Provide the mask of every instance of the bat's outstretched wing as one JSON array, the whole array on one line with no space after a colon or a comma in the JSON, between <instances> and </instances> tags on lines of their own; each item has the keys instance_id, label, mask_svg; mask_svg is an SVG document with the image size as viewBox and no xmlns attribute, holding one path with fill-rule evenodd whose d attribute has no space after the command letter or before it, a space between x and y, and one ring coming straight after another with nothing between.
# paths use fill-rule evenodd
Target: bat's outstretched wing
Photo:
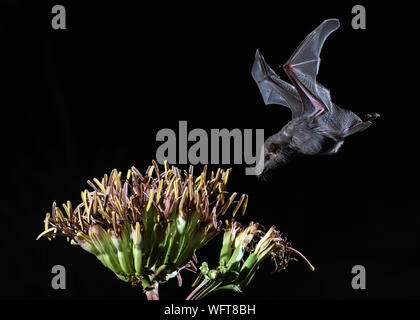
<instances>
[{"instance_id":1,"label":"bat's outstretched wing","mask_svg":"<svg viewBox=\"0 0 420 320\"><path fill-rule=\"evenodd\" d=\"M332 110L332 104L329 90L317 83L316 78L318 72L320 61L320 53L326 38L340 26L338 19L330 19L325 21L307 36L283 67L285 71L298 91L303 103L305 112L311 112L307 115L317 116L327 110Z\"/></svg>"},{"instance_id":2,"label":"bat's outstretched wing","mask_svg":"<svg viewBox=\"0 0 420 320\"><path fill-rule=\"evenodd\" d=\"M257 84L266 105L275 104L286 106L291 110L293 119L303 114L303 107L301 99L295 87L288 83L280 79L280 78L268 65L265 61L264 57L260 54L259 50L256 50L255 59L252 69L252 76Z\"/></svg>"},{"instance_id":3,"label":"bat's outstretched wing","mask_svg":"<svg viewBox=\"0 0 420 320\"><path fill-rule=\"evenodd\" d=\"M343 138L353 134L364 130L372 124L371 120L376 119L376 117L370 116L370 118L363 120L353 112L349 110L339 107L333 103L331 105L332 109L328 112L324 113L318 118L323 128L328 128L336 133Z\"/></svg>"}]
</instances>

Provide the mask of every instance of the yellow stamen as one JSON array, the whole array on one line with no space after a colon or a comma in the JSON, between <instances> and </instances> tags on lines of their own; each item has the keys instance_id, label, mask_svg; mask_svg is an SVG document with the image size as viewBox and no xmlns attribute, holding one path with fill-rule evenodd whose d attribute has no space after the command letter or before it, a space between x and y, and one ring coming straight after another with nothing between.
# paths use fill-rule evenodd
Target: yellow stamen
<instances>
[{"instance_id":1,"label":"yellow stamen","mask_svg":"<svg viewBox=\"0 0 420 320\"><path fill-rule=\"evenodd\" d=\"M97 206L98 201L97 192L95 191L93 195L93 201L92 199L93 205L93 215L96 215L97 214L97 210L98 204Z\"/></svg>"},{"instance_id":2,"label":"yellow stamen","mask_svg":"<svg viewBox=\"0 0 420 320\"><path fill-rule=\"evenodd\" d=\"M117 231L116 218L116 212L114 211L113 210L111 214L112 216L112 224L115 231Z\"/></svg>"},{"instance_id":3,"label":"yellow stamen","mask_svg":"<svg viewBox=\"0 0 420 320\"><path fill-rule=\"evenodd\" d=\"M126 183L129 183L129 180L131 176L131 170L130 168L127 172L126 179Z\"/></svg>"},{"instance_id":4,"label":"yellow stamen","mask_svg":"<svg viewBox=\"0 0 420 320\"><path fill-rule=\"evenodd\" d=\"M187 188L185 188L180 202L179 209L180 213L183 214L183 205L187 196Z\"/></svg>"},{"instance_id":5,"label":"yellow stamen","mask_svg":"<svg viewBox=\"0 0 420 320\"><path fill-rule=\"evenodd\" d=\"M237 194L236 192L232 194L228 201L224 206L222 209L221 214L224 215L229 207L231 205L235 198Z\"/></svg>"},{"instance_id":6,"label":"yellow stamen","mask_svg":"<svg viewBox=\"0 0 420 320\"><path fill-rule=\"evenodd\" d=\"M81 209L79 206L78 211L78 216L79 222L81 229L82 230L83 230L83 226L81 214Z\"/></svg>"},{"instance_id":7,"label":"yellow stamen","mask_svg":"<svg viewBox=\"0 0 420 320\"><path fill-rule=\"evenodd\" d=\"M241 215L244 216L247 206L248 200L248 196L249 195L245 194L245 200L242 210Z\"/></svg>"},{"instance_id":8,"label":"yellow stamen","mask_svg":"<svg viewBox=\"0 0 420 320\"><path fill-rule=\"evenodd\" d=\"M220 196L222 204L224 204L225 199L224 198L224 194L228 192L224 192L224 186L221 182L220 184L219 182L218 187L220 194Z\"/></svg>"},{"instance_id":9,"label":"yellow stamen","mask_svg":"<svg viewBox=\"0 0 420 320\"><path fill-rule=\"evenodd\" d=\"M85 190L81 192L81 197L86 209L88 208L87 197L88 196L87 193L88 193L87 190Z\"/></svg>"},{"instance_id":10,"label":"yellow stamen","mask_svg":"<svg viewBox=\"0 0 420 320\"><path fill-rule=\"evenodd\" d=\"M48 230L49 223L50 217L50 213L47 213L44 221L44 230ZM51 241L51 237L47 237L49 241L50 239Z\"/></svg>"},{"instance_id":11,"label":"yellow stamen","mask_svg":"<svg viewBox=\"0 0 420 320\"><path fill-rule=\"evenodd\" d=\"M151 180L154 169L154 166L150 166L148 170L147 169L147 174L149 178L148 179L147 184L149 184L150 180Z\"/></svg>"},{"instance_id":12,"label":"yellow stamen","mask_svg":"<svg viewBox=\"0 0 420 320\"><path fill-rule=\"evenodd\" d=\"M195 194L195 198L197 212L198 211L200 210L200 206L201 202L200 194L196 189Z\"/></svg>"},{"instance_id":13,"label":"yellow stamen","mask_svg":"<svg viewBox=\"0 0 420 320\"><path fill-rule=\"evenodd\" d=\"M169 183L169 184L166 190L166 196L167 198L169 194L173 183L175 179L175 176L173 176Z\"/></svg>"},{"instance_id":14,"label":"yellow stamen","mask_svg":"<svg viewBox=\"0 0 420 320\"><path fill-rule=\"evenodd\" d=\"M234 218L241 205L245 197L245 194L242 194L242 195L234 210L232 214L232 215Z\"/></svg>"},{"instance_id":15,"label":"yellow stamen","mask_svg":"<svg viewBox=\"0 0 420 320\"><path fill-rule=\"evenodd\" d=\"M193 178L191 174L189 176L188 186L189 188L188 187L189 191L189 196L191 200L193 197Z\"/></svg>"},{"instance_id":16,"label":"yellow stamen","mask_svg":"<svg viewBox=\"0 0 420 320\"><path fill-rule=\"evenodd\" d=\"M204 166L202 173L204 180L206 178L207 170L207 164L205 165Z\"/></svg>"},{"instance_id":17,"label":"yellow stamen","mask_svg":"<svg viewBox=\"0 0 420 320\"><path fill-rule=\"evenodd\" d=\"M166 160L164 160L165 177L166 182L168 178L168 170L169 172L168 161Z\"/></svg>"},{"instance_id":18,"label":"yellow stamen","mask_svg":"<svg viewBox=\"0 0 420 320\"><path fill-rule=\"evenodd\" d=\"M102 184L98 179L95 178L93 179L94 181L103 192L106 193L106 189L105 188Z\"/></svg>"},{"instance_id":19,"label":"yellow stamen","mask_svg":"<svg viewBox=\"0 0 420 320\"><path fill-rule=\"evenodd\" d=\"M202 173L200 177L197 178L196 182L197 182L199 178L199 184L196 189L197 190L201 190L199 189L203 186L204 182L205 177L204 179L204 173Z\"/></svg>"},{"instance_id":20,"label":"yellow stamen","mask_svg":"<svg viewBox=\"0 0 420 320\"><path fill-rule=\"evenodd\" d=\"M160 198L162 189L164 180L162 178L159 182L159 185L157 194L156 198L156 202L158 205Z\"/></svg>"},{"instance_id":21,"label":"yellow stamen","mask_svg":"<svg viewBox=\"0 0 420 320\"><path fill-rule=\"evenodd\" d=\"M230 172L231 172L232 168L230 168L228 169L227 170L225 174L224 183L225 186L227 184Z\"/></svg>"},{"instance_id":22,"label":"yellow stamen","mask_svg":"<svg viewBox=\"0 0 420 320\"><path fill-rule=\"evenodd\" d=\"M47 213L44 221L44 229L47 230L48 228L50 216L50 213Z\"/></svg>"},{"instance_id":23,"label":"yellow stamen","mask_svg":"<svg viewBox=\"0 0 420 320\"><path fill-rule=\"evenodd\" d=\"M199 282L203 276L203 274L201 271L195 280L192 285L192 287L195 287Z\"/></svg>"},{"instance_id":24,"label":"yellow stamen","mask_svg":"<svg viewBox=\"0 0 420 320\"><path fill-rule=\"evenodd\" d=\"M167 177L166 176L165 180L168 184L169 179L171 179L171 178L174 174L173 170L171 168L168 172Z\"/></svg>"},{"instance_id":25,"label":"yellow stamen","mask_svg":"<svg viewBox=\"0 0 420 320\"><path fill-rule=\"evenodd\" d=\"M179 194L178 191L178 180L177 178L174 182L174 191L175 199L177 199Z\"/></svg>"},{"instance_id":26,"label":"yellow stamen","mask_svg":"<svg viewBox=\"0 0 420 320\"><path fill-rule=\"evenodd\" d=\"M104 209L102 203L102 202L100 199L98 202L99 207L98 210L101 214L101 210L103 213Z\"/></svg>"},{"instance_id":27,"label":"yellow stamen","mask_svg":"<svg viewBox=\"0 0 420 320\"><path fill-rule=\"evenodd\" d=\"M116 169L113 170L114 178L114 183L116 183L118 189L121 190L122 186L121 184L120 175Z\"/></svg>"},{"instance_id":28,"label":"yellow stamen","mask_svg":"<svg viewBox=\"0 0 420 320\"><path fill-rule=\"evenodd\" d=\"M91 239L87 236L89 235L87 235L83 232L79 231L79 233L78 231L76 235L78 235L76 236L86 241L91 241Z\"/></svg>"},{"instance_id":29,"label":"yellow stamen","mask_svg":"<svg viewBox=\"0 0 420 320\"><path fill-rule=\"evenodd\" d=\"M106 195L102 192L95 191L93 192L89 192L88 194L90 197L94 195L96 192L96 195L100 196L104 196Z\"/></svg>"},{"instance_id":30,"label":"yellow stamen","mask_svg":"<svg viewBox=\"0 0 420 320\"><path fill-rule=\"evenodd\" d=\"M123 218L124 218L124 215L122 207L120 202L117 196L114 196L114 201L116 202L120 216Z\"/></svg>"},{"instance_id":31,"label":"yellow stamen","mask_svg":"<svg viewBox=\"0 0 420 320\"><path fill-rule=\"evenodd\" d=\"M197 271L198 270L196 266L195 265L191 259L189 262L189 264L194 271Z\"/></svg>"},{"instance_id":32,"label":"yellow stamen","mask_svg":"<svg viewBox=\"0 0 420 320\"><path fill-rule=\"evenodd\" d=\"M148 203L146 208L146 212L148 212L152 204L154 195L154 191L155 190L151 189L150 188L149 197Z\"/></svg>"},{"instance_id":33,"label":"yellow stamen","mask_svg":"<svg viewBox=\"0 0 420 320\"><path fill-rule=\"evenodd\" d=\"M71 219L72 221L72 206L70 201L67 201L67 205L65 204L63 204L63 206L70 221Z\"/></svg>"},{"instance_id":34,"label":"yellow stamen","mask_svg":"<svg viewBox=\"0 0 420 320\"><path fill-rule=\"evenodd\" d=\"M220 168L217 170L216 177L214 179L214 185L212 191L213 193L219 185L218 183L221 177L222 171Z\"/></svg>"},{"instance_id":35,"label":"yellow stamen","mask_svg":"<svg viewBox=\"0 0 420 320\"><path fill-rule=\"evenodd\" d=\"M60 221L61 220L64 224L65 220L64 215L62 213L59 207L56 207L56 213Z\"/></svg>"},{"instance_id":36,"label":"yellow stamen","mask_svg":"<svg viewBox=\"0 0 420 320\"><path fill-rule=\"evenodd\" d=\"M224 192L224 184L220 183L218 185L219 192L222 193Z\"/></svg>"},{"instance_id":37,"label":"yellow stamen","mask_svg":"<svg viewBox=\"0 0 420 320\"><path fill-rule=\"evenodd\" d=\"M57 228L53 227L51 228L50 228L46 230L39 234L37 238L35 239L37 240L41 238L43 236L47 234L52 231L55 231L53 230Z\"/></svg>"},{"instance_id":38,"label":"yellow stamen","mask_svg":"<svg viewBox=\"0 0 420 320\"><path fill-rule=\"evenodd\" d=\"M101 213L102 216L109 222L113 221L112 220L112 218L106 213L107 212L102 209L104 208L100 209L102 208L98 208L98 212Z\"/></svg>"},{"instance_id":39,"label":"yellow stamen","mask_svg":"<svg viewBox=\"0 0 420 320\"><path fill-rule=\"evenodd\" d=\"M87 222L90 223L91 209L92 209L93 201L91 201L90 200L89 205L87 208Z\"/></svg>"}]
</instances>

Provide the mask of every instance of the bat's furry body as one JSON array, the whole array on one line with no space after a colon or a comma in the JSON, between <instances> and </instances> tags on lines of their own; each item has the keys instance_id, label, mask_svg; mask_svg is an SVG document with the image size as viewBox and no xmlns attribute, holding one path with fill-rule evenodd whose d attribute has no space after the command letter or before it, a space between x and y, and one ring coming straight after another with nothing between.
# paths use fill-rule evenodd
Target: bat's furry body
<instances>
[{"instance_id":1,"label":"bat's furry body","mask_svg":"<svg viewBox=\"0 0 420 320\"><path fill-rule=\"evenodd\" d=\"M371 115L367 114L363 121L351 111L341 108L332 103L329 91L316 81L320 60L319 56L323 44L328 35L339 27L339 21L335 19L330 19L325 21L307 36L283 68L293 85L284 81L268 66L260 52L257 50L254 64L252 70L252 75L258 86L263 97L265 104L279 104L290 108L292 112L292 120L288 123L277 133L268 138L264 144L264 173L282 163L286 163L295 154L313 155L318 154L332 154L338 151L347 136L363 130L372 124L371 120L378 118L378 114Z\"/></svg>"}]
</instances>

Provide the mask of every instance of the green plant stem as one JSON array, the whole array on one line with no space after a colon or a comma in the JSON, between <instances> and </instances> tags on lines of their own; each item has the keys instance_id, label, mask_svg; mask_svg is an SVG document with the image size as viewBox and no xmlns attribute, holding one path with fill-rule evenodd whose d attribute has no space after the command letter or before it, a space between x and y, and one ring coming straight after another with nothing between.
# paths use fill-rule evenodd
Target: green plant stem
<instances>
[{"instance_id":1,"label":"green plant stem","mask_svg":"<svg viewBox=\"0 0 420 320\"><path fill-rule=\"evenodd\" d=\"M141 282L145 293L148 300L159 300L158 286L158 282L157 281L151 282L146 278L143 278Z\"/></svg>"}]
</instances>

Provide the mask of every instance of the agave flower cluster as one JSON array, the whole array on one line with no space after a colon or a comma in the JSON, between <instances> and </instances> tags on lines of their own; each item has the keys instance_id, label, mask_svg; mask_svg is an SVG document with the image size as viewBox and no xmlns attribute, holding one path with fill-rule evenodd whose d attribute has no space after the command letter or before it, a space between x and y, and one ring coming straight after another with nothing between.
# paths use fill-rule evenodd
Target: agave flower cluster
<instances>
[{"instance_id":1,"label":"agave flower cluster","mask_svg":"<svg viewBox=\"0 0 420 320\"><path fill-rule=\"evenodd\" d=\"M259 267L264 260L270 257L275 265L275 271L280 271L285 269L290 261L295 259L291 254L296 254L305 260L313 272L314 268L306 258L298 251L290 246L286 239L277 231L274 225L266 232L263 231L258 223L251 222L245 229L239 222L233 220L230 222L226 221L226 226L223 238L223 244L220 253L219 266L215 269L209 269L208 265L205 261L200 268L201 272L195 283L196 285L204 274L204 279L187 298L187 300L196 300L201 299L211 293L220 290L232 290L239 292L250 283Z\"/></svg>"},{"instance_id":2,"label":"agave flower cluster","mask_svg":"<svg viewBox=\"0 0 420 320\"><path fill-rule=\"evenodd\" d=\"M221 218L235 201L233 216L240 210L244 214L248 198L244 194L235 202L237 193L230 195L225 191L231 168L225 171L221 169L207 177L207 167L195 178L192 165L188 172L182 172L176 167L169 168L166 162L162 173L154 161L144 176L133 166L124 178L116 169L100 180L88 181L92 190L84 190L81 194L82 202L75 207L68 201L61 210L54 202L51 213L46 214L44 225L45 229L38 237L54 238L58 236L64 236L72 243L95 255L104 265L115 273L118 278L133 285L142 284L148 299L158 299L158 284L178 275L181 269L188 268L195 269L194 261L196 250L208 243L220 230Z\"/></svg>"}]
</instances>

